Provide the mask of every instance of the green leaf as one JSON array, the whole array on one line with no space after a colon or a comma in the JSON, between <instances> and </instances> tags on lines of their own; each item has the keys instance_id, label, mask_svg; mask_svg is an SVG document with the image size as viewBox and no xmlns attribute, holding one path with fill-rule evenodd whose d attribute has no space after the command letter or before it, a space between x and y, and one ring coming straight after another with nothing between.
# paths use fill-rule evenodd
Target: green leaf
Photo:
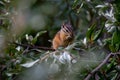
<instances>
[{"instance_id":1,"label":"green leaf","mask_svg":"<svg viewBox=\"0 0 120 80\"><path fill-rule=\"evenodd\" d=\"M89 28L88 29L88 30L86 34L87 39L90 40L94 40L92 39L95 28L96 24L94 24Z\"/></svg>"},{"instance_id":2,"label":"green leaf","mask_svg":"<svg viewBox=\"0 0 120 80\"><path fill-rule=\"evenodd\" d=\"M113 34L111 44L111 46L114 46L112 47L116 50L114 50L115 52L119 50L120 48L120 32L117 28L116 30Z\"/></svg>"},{"instance_id":3,"label":"green leaf","mask_svg":"<svg viewBox=\"0 0 120 80\"><path fill-rule=\"evenodd\" d=\"M112 45L119 44L120 44L120 30L119 32L118 30L114 32L112 38Z\"/></svg>"},{"instance_id":4,"label":"green leaf","mask_svg":"<svg viewBox=\"0 0 120 80\"><path fill-rule=\"evenodd\" d=\"M118 75L118 73L116 73L112 78L111 80L116 80L116 79Z\"/></svg>"},{"instance_id":5,"label":"green leaf","mask_svg":"<svg viewBox=\"0 0 120 80\"><path fill-rule=\"evenodd\" d=\"M120 47L120 44L116 44L115 47L116 45L116 51L119 51Z\"/></svg>"},{"instance_id":6,"label":"green leaf","mask_svg":"<svg viewBox=\"0 0 120 80\"><path fill-rule=\"evenodd\" d=\"M0 1L0 7L3 6L5 6L5 3L2 1Z\"/></svg>"},{"instance_id":7,"label":"green leaf","mask_svg":"<svg viewBox=\"0 0 120 80\"><path fill-rule=\"evenodd\" d=\"M101 30L98 31L95 35L93 39L95 41L99 38L104 28L104 25L101 29Z\"/></svg>"},{"instance_id":8,"label":"green leaf","mask_svg":"<svg viewBox=\"0 0 120 80\"><path fill-rule=\"evenodd\" d=\"M40 31L40 33L39 31L33 39L32 42L33 44L36 43L37 40L39 36L47 32L48 31Z\"/></svg>"},{"instance_id":9,"label":"green leaf","mask_svg":"<svg viewBox=\"0 0 120 80\"><path fill-rule=\"evenodd\" d=\"M116 52L115 47L113 45L109 45L109 48L112 52Z\"/></svg>"},{"instance_id":10,"label":"green leaf","mask_svg":"<svg viewBox=\"0 0 120 80\"><path fill-rule=\"evenodd\" d=\"M80 6L77 11L77 13L80 13L82 6L83 8L84 3L82 2L80 5Z\"/></svg>"},{"instance_id":11,"label":"green leaf","mask_svg":"<svg viewBox=\"0 0 120 80\"><path fill-rule=\"evenodd\" d=\"M79 0L74 0L74 2L72 6L73 9L76 7L79 2Z\"/></svg>"}]
</instances>

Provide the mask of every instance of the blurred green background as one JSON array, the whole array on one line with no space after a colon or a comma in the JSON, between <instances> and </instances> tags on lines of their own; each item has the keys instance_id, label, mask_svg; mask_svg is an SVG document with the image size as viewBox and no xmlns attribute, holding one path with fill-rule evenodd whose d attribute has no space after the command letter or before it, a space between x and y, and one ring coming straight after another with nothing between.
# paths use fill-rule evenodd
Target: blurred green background
<instances>
[{"instance_id":1,"label":"blurred green background","mask_svg":"<svg viewBox=\"0 0 120 80\"><path fill-rule=\"evenodd\" d=\"M111 52L115 53L120 51L120 4L120 0L0 0L0 80L83 80L97 65L101 63L104 58ZM52 44L51 42L56 33L60 30L62 23L67 21L71 21L70 22L74 29L75 37L74 41L75 45L70 51L77 59L77 63L70 65L72 66L70 69L68 64L62 64L59 62L54 63L54 59L51 59L46 62L41 63L30 68L25 68L21 66L21 64L32 61L34 61L44 56L44 54L52 52L52 51L48 52L48 50L34 49L35 46L51 48ZM90 78L90 80L119 80L120 76L119 75L120 67L119 69L120 63L120 59L119 55L117 55L109 59L107 63ZM33 49L30 47L32 45ZM50 68L52 66L54 68Z\"/></svg>"}]
</instances>

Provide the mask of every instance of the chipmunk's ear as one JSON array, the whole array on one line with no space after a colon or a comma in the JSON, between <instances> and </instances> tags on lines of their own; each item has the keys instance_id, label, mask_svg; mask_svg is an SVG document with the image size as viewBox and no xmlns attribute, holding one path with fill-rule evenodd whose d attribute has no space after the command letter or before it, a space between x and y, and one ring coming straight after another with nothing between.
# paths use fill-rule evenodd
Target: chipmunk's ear
<instances>
[{"instance_id":1,"label":"chipmunk's ear","mask_svg":"<svg viewBox=\"0 0 120 80\"><path fill-rule=\"evenodd\" d=\"M62 23L61 28L64 28L65 27L65 23L63 21L63 25Z\"/></svg>"},{"instance_id":2,"label":"chipmunk's ear","mask_svg":"<svg viewBox=\"0 0 120 80\"><path fill-rule=\"evenodd\" d=\"M66 21L62 23L64 24L61 25L61 28L63 28L68 25L70 25L71 27L71 25L70 21Z\"/></svg>"}]
</instances>

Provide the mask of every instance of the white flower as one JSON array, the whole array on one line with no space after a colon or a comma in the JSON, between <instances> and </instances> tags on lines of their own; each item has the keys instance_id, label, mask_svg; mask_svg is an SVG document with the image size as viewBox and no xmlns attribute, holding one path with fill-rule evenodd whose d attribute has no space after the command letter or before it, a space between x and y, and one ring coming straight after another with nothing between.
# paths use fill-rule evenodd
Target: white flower
<instances>
[{"instance_id":1,"label":"white flower","mask_svg":"<svg viewBox=\"0 0 120 80\"><path fill-rule=\"evenodd\" d=\"M99 15L102 15L105 16L107 19L110 20L110 21L115 22L116 20L114 16L114 9L113 7L112 4L105 3L104 5L97 5L96 8L100 8L100 10L98 12ZM109 9L106 9L105 11L103 11L105 7L106 8L106 7L109 8ZM110 10L109 10L110 9Z\"/></svg>"},{"instance_id":2,"label":"white flower","mask_svg":"<svg viewBox=\"0 0 120 80\"><path fill-rule=\"evenodd\" d=\"M31 41L33 40L33 36L31 34L30 37L27 33L25 36L26 36L26 40Z\"/></svg>"},{"instance_id":3,"label":"white flower","mask_svg":"<svg viewBox=\"0 0 120 80\"><path fill-rule=\"evenodd\" d=\"M26 36L26 40L30 39L29 38L28 34L24 35Z\"/></svg>"},{"instance_id":4,"label":"white flower","mask_svg":"<svg viewBox=\"0 0 120 80\"><path fill-rule=\"evenodd\" d=\"M94 8L103 8L108 6L110 4L107 3L105 3L101 5L98 5Z\"/></svg>"},{"instance_id":5,"label":"white flower","mask_svg":"<svg viewBox=\"0 0 120 80\"><path fill-rule=\"evenodd\" d=\"M18 45L16 48L17 51L20 51L21 49L20 45L19 47Z\"/></svg>"},{"instance_id":6,"label":"white flower","mask_svg":"<svg viewBox=\"0 0 120 80\"><path fill-rule=\"evenodd\" d=\"M106 7L106 5L98 5L94 8L101 8Z\"/></svg>"},{"instance_id":7,"label":"white flower","mask_svg":"<svg viewBox=\"0 0 120 80\"><path fill-rule=\"evenodd\" d=\"M108 21L106 21L105 26L108 32L112 32L115 28L114 24L112 22Z\"/></svg>"},{"instance_id":8,"label":"white flower","mask_svg":"<svg viewBox=\"0 0 120 80\"><path fill-rule=\"evenodd\" d=\"M111 10L110 11L106 11L106 13L102 16L104 16L109 20L113 22L117 21L116 20L114 16L114 14L113 7L111 5Z\"/></svg>"},{"instance_id":9,"label":"white flower","mask_svg":"<svg viewBox=\"0 0 120 80\"><path fill-rule=\"evenodd\" d=\"M65 52L60 52L59 56L58 54L53 54L54 59L59 61L63 64L67 63L71 63L72 58L69 52L70 51L63 51Z\"/></svg>"},{"instance_id":10,"label":"white flower","mask_svg":"<svg viewBox=\"0 0 120 80\"><path fill-rule=\"evenodd\" d=\"M64 51L62 55L60 55L59 60L60 62L65 64L66 62L70 63L72 59L72 57L71 57L69 52L68 51Z\"/></svg>"}]
</instances>

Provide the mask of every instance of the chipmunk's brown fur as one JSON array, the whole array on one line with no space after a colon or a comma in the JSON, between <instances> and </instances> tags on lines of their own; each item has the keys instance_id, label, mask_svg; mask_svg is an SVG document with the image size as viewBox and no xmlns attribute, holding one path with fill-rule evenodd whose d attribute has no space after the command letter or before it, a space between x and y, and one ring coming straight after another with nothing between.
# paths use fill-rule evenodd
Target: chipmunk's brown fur
<instances>
[{"instance_id":1,"label":"chipmunk's brown fur","mask_svg":"<svg viewBox=\"0 0 120 80\"><path fill-rule=\"evenodd\" d=\"M74 38L74 34L73 29L70 24L71 23L64 23L61 27L60 31L57 32L52 42L52 45L54 49L56 49L61 46L62 47L66 47L73 42Z\"/></svg>"}]
</instances>

